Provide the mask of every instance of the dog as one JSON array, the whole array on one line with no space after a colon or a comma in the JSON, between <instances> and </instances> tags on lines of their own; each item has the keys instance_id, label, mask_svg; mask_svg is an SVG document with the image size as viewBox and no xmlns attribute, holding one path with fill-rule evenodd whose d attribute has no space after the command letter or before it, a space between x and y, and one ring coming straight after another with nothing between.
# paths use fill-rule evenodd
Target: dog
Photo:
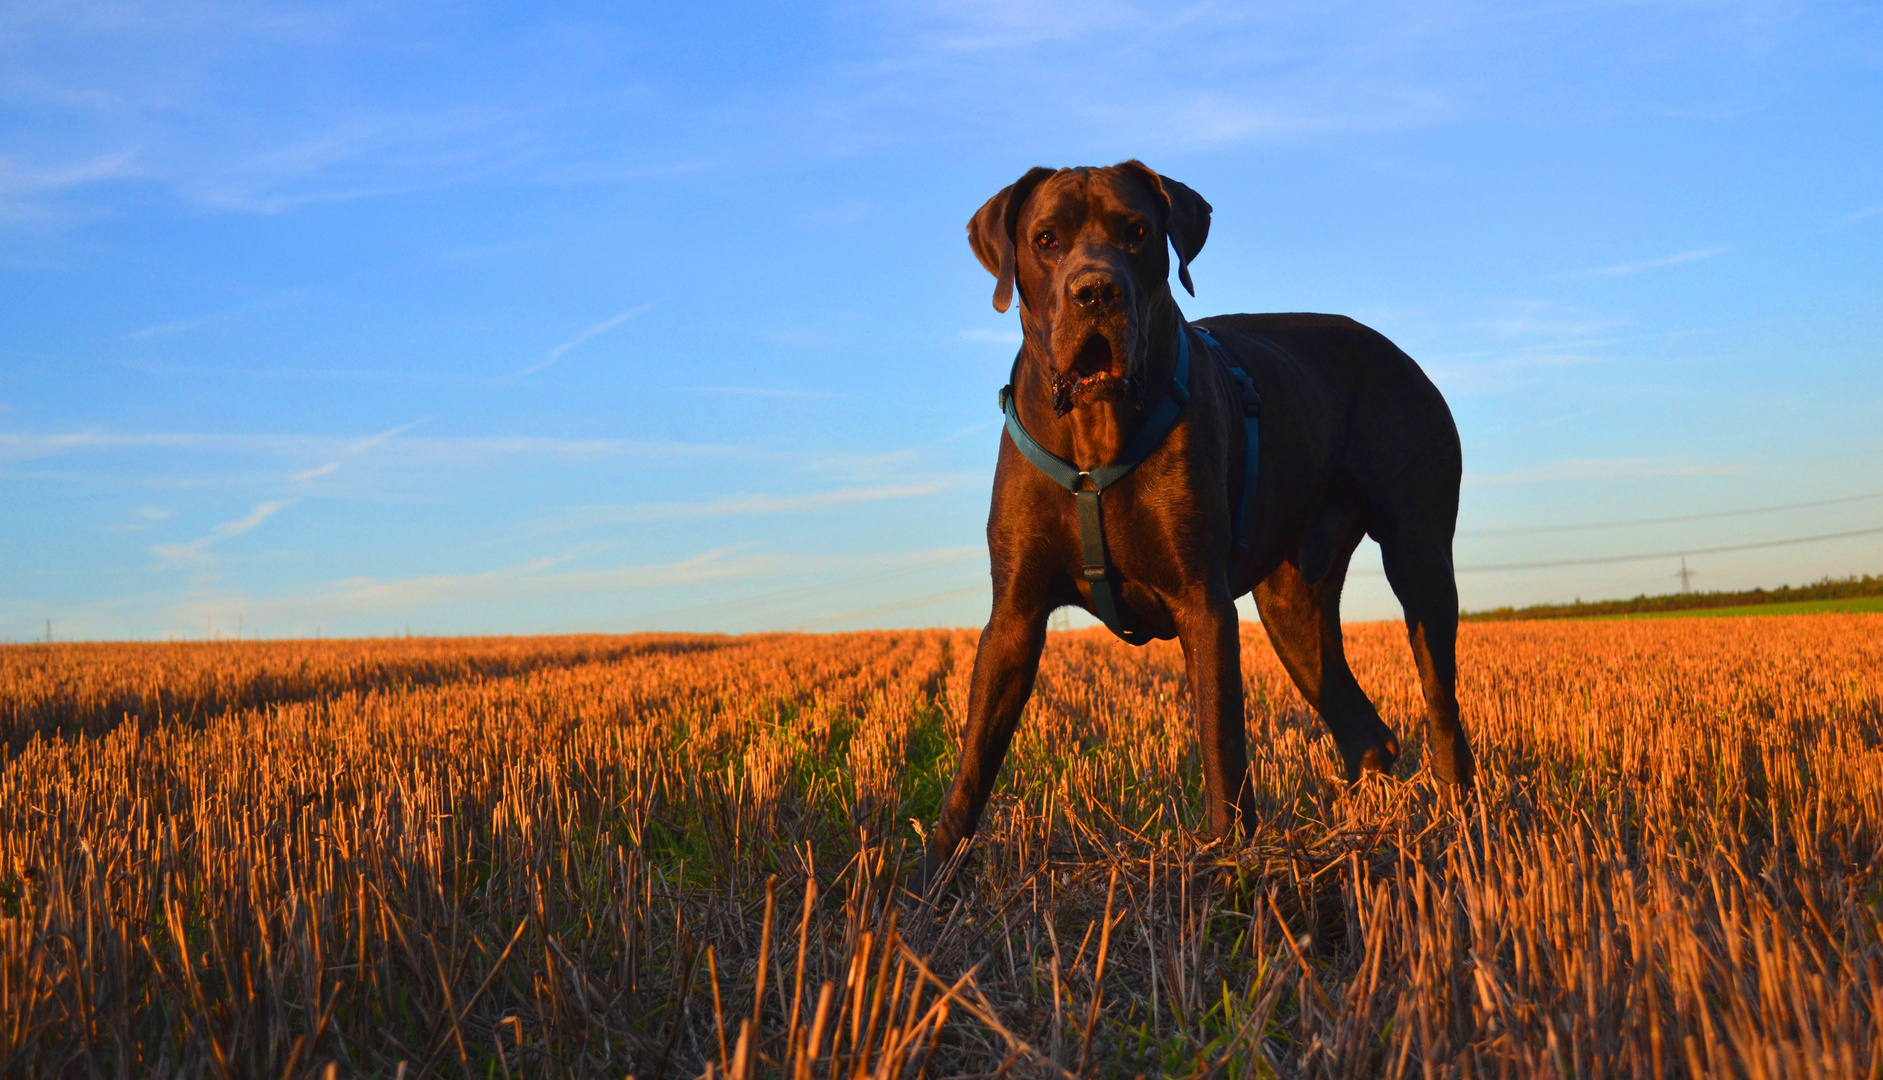
<instances>
[{"instance_id":1,"label":"dog","mask_svg":"<svg viewBox=\"0 0 1883 1080\"><path fill-rule=\"evenodd\" d=\"M1208 237L1213 207L1192 189L1133 160L1107 168L1033 169L986 201L967 226L972 250L996 281L992 304L1004 313L1017 292L1024 340L1000 403L1007 416L987 523L993 607L976 652L959 764L925 855L918 886L927 888L974 834L1034 682L1051 613L1063 606L1085 607L1130 642L1177 638L1186 657L1210 828L1227 841L1254 815L1245 739L1236 598L1252 591L1265 631L1292 679L1333 734L1349 783L1369 771L1390 773L1401 745L1358 685L1344 656L1338 601L1352 552L1364 534L1379 542L1389 583L1402 605L1427 709L1426 759L1436 779L1468 793L1476 768L1455 693L1458 609L1452 550L1462 468L1460 441L1448 405L1417 364L1381 334L1341 315L1240 313L1187 323L1168 284L1173 250L1181 283L1194 296L1190 267Z\"/></svg>"}]
</instances>

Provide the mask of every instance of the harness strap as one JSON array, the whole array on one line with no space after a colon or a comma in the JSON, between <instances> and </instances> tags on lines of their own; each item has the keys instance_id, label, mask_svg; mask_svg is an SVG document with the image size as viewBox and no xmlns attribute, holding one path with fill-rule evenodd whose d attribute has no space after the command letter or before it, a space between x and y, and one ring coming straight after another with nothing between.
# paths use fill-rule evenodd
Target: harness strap
<instances>
[{"instance_id":1,"label":"harness strap","mask_svg":"<svg viewBox=\"0 0 1883 1080\"><path fill-rule=\"evenodd\" d=\"M1078 512L1084 578L1089 586L1096 614L1114 634L1129 644L1142 645L1154 639L1153 635L1137 627L1128 607L1119 594L1121 583L1114 579L1107 557L1100 503L1101 493L1094 489L1073 492Z\"/></svg>"},{"instance_id":2,"label":"harness strap","mask_svg":"<svg viewBox=\"0 0 1883 1080\"><path fill-rule=\"evenodd\" d=\"M1219 359L1223 359L1230 373L1241 387L1244 397L1245 437L1245 463L1243 481L1237 499L1237 508L1232 520L1232 552L1239 557L1248 554L1252 543L1260 453L1259 422L1261 398L1252 378L1244 368L1228 361L1226 353L1210 332L1202 327L1193 327Z\"/></svg>"}]
</instances>

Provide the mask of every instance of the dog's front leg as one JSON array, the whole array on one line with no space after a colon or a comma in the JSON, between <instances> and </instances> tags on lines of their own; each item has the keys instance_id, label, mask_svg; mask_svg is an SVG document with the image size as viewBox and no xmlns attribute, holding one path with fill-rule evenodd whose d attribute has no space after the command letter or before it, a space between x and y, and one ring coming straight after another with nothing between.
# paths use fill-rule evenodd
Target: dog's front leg
<instances>
[{"instance_id":1,"label":"dog's front leg","mask_svg":"<svg viewBox=\"0 0 1883 1080\"><path fill-rule=\"evenodd\" d=\"M974 662L965 728L955 777L944 801L940 820L925 857L917 888L924 893L946 863L974 833L993 788L1019 718L1032 691L1045 640L1048 609L1042 605L1025 605L997 596L994 612L981 635Z\"/></svg>"},{"instance_id":2,"label":"dog's front leg","mask_svg":"<svg viewBox=\"0 0 1883 1080\"><path fill-rule=\"evenodd\" d=\"M1243 706L1238 614L1226 590L1211 590L1213 595L1199 596L1181 606L1178 613L1179 640L1185 653L1195 713L1195 721L1210 827L1215 836L1230 841L1253 816L1253 799L1249 781Z\"/></svg>"}]
</instances>

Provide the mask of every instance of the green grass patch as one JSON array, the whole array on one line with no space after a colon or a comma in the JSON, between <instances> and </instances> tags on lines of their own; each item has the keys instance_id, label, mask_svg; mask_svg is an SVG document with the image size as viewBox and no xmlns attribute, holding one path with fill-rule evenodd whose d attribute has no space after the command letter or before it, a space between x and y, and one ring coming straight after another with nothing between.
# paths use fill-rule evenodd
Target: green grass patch
<instances>
[{"instance_id":1,"label":"green grass patch","mask_svg":"<svg viewBox=\"0 0 1883 1080\"><path fill-rule=\"evenodd\" d=\"M1550 619L1586 619L1714 614L1801 614L1831 611L1883 611L1883 606L1847 606L1850 601L1883 602L1883 575L1863 575L1841 579L1825 578L1809 585L1735 591L1643 595L1624 599L1533 605L1521 608L1507 607L1461 614L1462 621L1500 621Z\"/></svg>"},{"instance_id":2,"label":"green grass patch","mask_svg":"<svg viewBox=\"0 0 1883 1080\"><path fill-rule=\"evenodd\" d=\"M1593 617L1598 621L1647 619L1736 617L1762 615L1803 615L1827 613L1883 613L1883 596L1855 598L1807 601L1658 612L1649 612Z\"/></svg>"},{"instance_id":3,"label":"green grass patch","mask_svg":"<svg viewBox=\"0 0 1883 1080\"><path fill-rule=\"evenodd\" d=\"M906 752L908 765L903 775L903 816L926 821L936 821L953 771L954 742L948 735L941 706L931 701L917 716L910 732Z\"/></svg>"}]
</instances>

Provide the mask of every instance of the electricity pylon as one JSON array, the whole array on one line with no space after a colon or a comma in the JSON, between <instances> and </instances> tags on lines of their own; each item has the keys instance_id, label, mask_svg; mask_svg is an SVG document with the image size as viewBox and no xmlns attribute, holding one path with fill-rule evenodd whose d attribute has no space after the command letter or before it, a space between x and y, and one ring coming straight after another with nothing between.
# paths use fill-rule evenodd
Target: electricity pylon
<instances>
[{"instance_id":1,"label":"electricity pylon","mask_svg":"<svg viewBox=\"0 0 1883 1080\"><path fill-rule=\"evenodd\" d=\"M1682 556L1680 569L1677 574L1681 582L1680 593L1685 594L1691 593L1691 577L1696 573L1687 567L1684 556Z\"/></svg>"}]
</instances>

